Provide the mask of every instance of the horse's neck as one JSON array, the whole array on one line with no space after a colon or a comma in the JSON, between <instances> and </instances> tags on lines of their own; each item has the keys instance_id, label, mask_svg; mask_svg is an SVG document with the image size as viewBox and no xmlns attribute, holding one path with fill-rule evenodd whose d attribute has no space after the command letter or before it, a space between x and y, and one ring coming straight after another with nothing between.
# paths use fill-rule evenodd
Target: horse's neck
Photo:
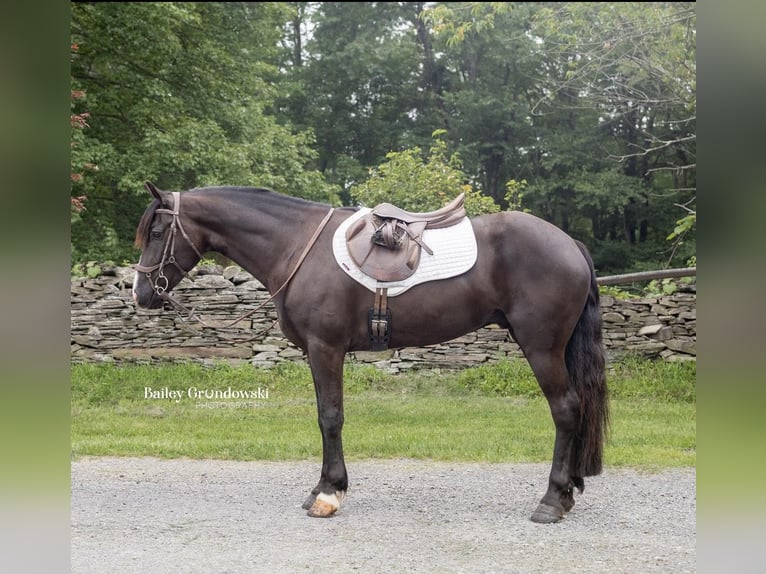
<instances>
[{"instance_id":1,"label":"horse's neck","mask_svg":"<svg viewBox=\"0 0 766 574\"><path fill-rule=\"evenodd\" d=\"M284 205L277 201L258 202L256 197L246 198L240 206L235 199L215 203L220 209L213 208L209 211L205 225L211 229L214 240L211 245L211 249L225 255L251 274L273 292L286 280L313 232L314 219L323 211L313 204L299 204L285 200Z\"/></svg>"}]
</instances>

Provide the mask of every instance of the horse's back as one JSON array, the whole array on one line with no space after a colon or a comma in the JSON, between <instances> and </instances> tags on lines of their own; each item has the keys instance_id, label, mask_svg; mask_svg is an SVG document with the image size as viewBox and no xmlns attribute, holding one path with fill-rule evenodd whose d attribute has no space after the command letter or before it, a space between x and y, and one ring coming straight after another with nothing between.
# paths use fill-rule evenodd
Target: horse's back
<instances>
[{"instance_id":1,"label":"horse's back","mask_svg":"<svg viewBox=\"0 0 766 574\"><path fill-rule=\"evenodd\" d=\"M527 270L533 274L543 276L572 275L573 280L581 276L588 282L590 278L590 266L574 239L558 227L536 216L518 211L509 211L495 214L479 216L472 219L480 250L491 256L499 256L502 263L509 265L512 270L522 271Z\"/></svg>"}]
</instances>

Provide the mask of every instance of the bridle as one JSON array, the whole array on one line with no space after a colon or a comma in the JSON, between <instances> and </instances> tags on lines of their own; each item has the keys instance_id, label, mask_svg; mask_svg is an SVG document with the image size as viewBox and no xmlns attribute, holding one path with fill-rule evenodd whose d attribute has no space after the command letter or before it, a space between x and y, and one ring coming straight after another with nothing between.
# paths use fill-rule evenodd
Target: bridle
<instances>
[{"instance_id":1,"label":"bridle","mask_svg":"<svg viewBox=\"0 0 766 574\"><path fill-rule=\"evenodd\" d=\"M181 272L183 276L190 279L189 272L183 269L177 261L174 254L176 237L178 230L200 259L203 259L200 251L194 244L182 226L180 218L180 192L172 192L174 203L173 209L157 209L154 213L168 214L172 215L170 231L166 239L161 260L158 264L150 266L136 264L132 267L140 273L144 273L151 284L153 272L159 270L158 276L153 285L153 289L156 295L162 299L169 302L179 314L183 311L188 314L187 320L193 318L206 327L212 327L195 314L195 308L189 309L168 294L169 281L164 274L165 265L172 264ZM310 239L288 277L280 287L265 301L253 309L229 323L226 327L232 326L258 311L275 298L285 288L296 273L334 212L334 207L330 209ZM255 340L257 335L244 341Z\"/></svg>"},{"instance_id":2,"label":"bridle","mask_svg":"<svg viewBox=\"0 0 766 574\"><path fill-rule=\"evenodd\" d=\"M172 192L174 205L172 210L161 208L156 210L155 213L172 215L172 219L170 227L170 231L166 238L161 259L158 264L151 266L145 266L137 263L133 267L136 271L144 273L151 284L153 271L160 270L154 282L153 289L157 296L168 299L167 290L170 283L164 273L164 267L168 264L172 264L181 272L184 277L189 277L188 271L184 270L177 261L174 254L177 233L179 229L183 237L199 258L202 259L202 255L190 238L182 226L180 218L180 192Z\"/></svg>"}]
</instances>

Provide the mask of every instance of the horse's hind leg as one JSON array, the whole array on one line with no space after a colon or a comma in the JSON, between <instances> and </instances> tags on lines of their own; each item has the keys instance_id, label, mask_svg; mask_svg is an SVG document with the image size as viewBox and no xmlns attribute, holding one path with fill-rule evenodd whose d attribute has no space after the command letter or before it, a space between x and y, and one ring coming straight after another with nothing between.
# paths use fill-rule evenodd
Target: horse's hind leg
<instances>
[{"instance_id":1,"label":"horse's hind leg","mask_svg":"<svg viewBox=\"0 0 766 574\"><path fill-rule=\"evenodd\" d=\"M323 461L320 480L303 505L310 517L330 517L337 511L348 487L348 478L344 460L341 434L344 421L343 400L343 363L345 354L343 350L331 347L319 342L308 349L308 358L314 381L317 403L319 425L322 437Z\"/></svg>"},{"instance_id":2,"label":"horse's hind leg","mask_svg":"<svg viewBox=\"0 0 766 574\"><path fill-rule=\"evenodd\" d=\"M564 352L562 348L560 352L546 351L527 351L527 359L548 401L556 430L552 464L547 491L541 500L539 505L531 517L532 521L544 523L557 522L574 506L573 487L582 490L583 484L582 478L573 476L573 470L570 466L575 436L579 426L580 407L578 395L571 386L564 358Z\"/></svg>"}]
</instances>

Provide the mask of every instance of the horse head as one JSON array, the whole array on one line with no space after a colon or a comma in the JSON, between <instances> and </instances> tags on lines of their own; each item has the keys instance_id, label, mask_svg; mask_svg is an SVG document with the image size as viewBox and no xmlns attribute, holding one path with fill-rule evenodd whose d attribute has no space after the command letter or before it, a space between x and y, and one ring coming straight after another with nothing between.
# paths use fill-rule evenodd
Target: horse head
<instances>
[{"instance_id":1,"label":"horse head","mask_svg":"<svg viewBox=\"0 0 766 574\"><path fill-rule=\"evenodd\" d=\"M181 213L181 193L162 191L149 182L144 185L154 198L142 216L136 234L135 244L141 251L139 263L133 266L136 272L133 284L133 299L140 308L160 308L169 293L197 263L202 257L202 252L197 246L203 247L203 237L201 232L187 214Z\"/></svg>"}]
</instances>

